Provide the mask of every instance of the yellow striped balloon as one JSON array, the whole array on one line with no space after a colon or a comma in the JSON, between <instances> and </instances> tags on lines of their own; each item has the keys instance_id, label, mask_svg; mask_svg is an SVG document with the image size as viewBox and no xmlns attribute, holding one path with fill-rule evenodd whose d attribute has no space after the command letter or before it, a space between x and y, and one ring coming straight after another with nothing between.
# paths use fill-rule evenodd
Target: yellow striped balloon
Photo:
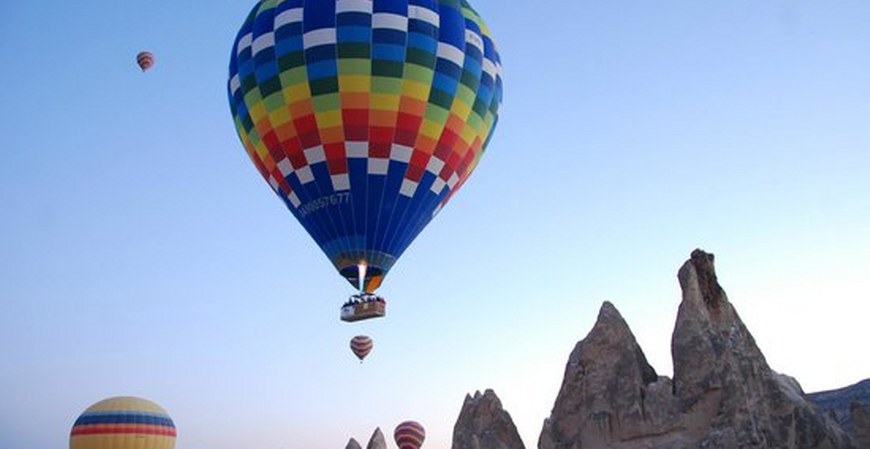
<instances>
[{"instance_id":1,"label":"yellow striped balloon","mask_svg":"<svg viewBox=\"0 0 870 449\"><path fill-rule=\"evenodd\" d=\"M175 444L176 430L174 423L164 409L155 403L145 399L134 397L114 397L96 403L84 411L75 422L71 430L70 441L70 449L173 449Z\"/></svg>"}]
</instances>

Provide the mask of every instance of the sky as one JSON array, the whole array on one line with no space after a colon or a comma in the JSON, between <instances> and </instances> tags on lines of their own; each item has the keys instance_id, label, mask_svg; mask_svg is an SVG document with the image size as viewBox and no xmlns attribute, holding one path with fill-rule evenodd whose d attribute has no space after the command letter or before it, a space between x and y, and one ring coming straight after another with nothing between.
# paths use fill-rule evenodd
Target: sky
<instances>
[{"instance_id":1,"label":"sky","mask_svg":"<svg viewBox=\"0 0 870 449\"><path fill-rule=\"evenodd\" d=\"M233 39L253 1L0 2L0 136L0 447L7 449L64 449L74 419L91 404L110 396L133 395L151 399L167 409L178 429L177 449L322 449L343 447L352 436L364 444L378 425L389 438L398 422L414 418L427 428L426 448L448 448L464 395L492 387L512 416L527 447L533 447L554 402L570 350L591 329L602 301L611 301L623 315L658 374L671 376L670 340L680 298L676 272L695 247L714 253L720 282L774 370L794 376L808 392L842 387L870 377L870 358L866 358L870 246L870 4L864 0L819 2L806 0L734 1L472 1L493 32L503 63L504 99L496 132L476 172L402 256L379 291L389 301L388 318L349 324L338 321L338 308L352 291L251 165L235 132L226 98L227 65ZM348 342L355 334L371 334L376 348L361 365L349 351ZM135 65L135 54L144 48L156 54L156 67L143 75Z\"/></svg>"}]
</instances>

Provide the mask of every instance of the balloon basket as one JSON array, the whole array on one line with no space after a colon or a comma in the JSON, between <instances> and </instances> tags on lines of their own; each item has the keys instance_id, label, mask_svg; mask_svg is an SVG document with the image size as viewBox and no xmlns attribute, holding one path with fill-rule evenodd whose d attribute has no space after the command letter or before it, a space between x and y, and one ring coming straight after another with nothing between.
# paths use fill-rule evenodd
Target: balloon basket
<instances>
[{"instance_id":1,"label":"balloon basket","mask_svg":"<svg viewBox=\"0 0 870 449\"><path fill-rule=\"evenodd\" d=\"M340 319L346 322L352 322L382 317L386 316L386 304L382 299L362 302L354 304L346 305L341 308Z\"/></svg>"}]
</instances>

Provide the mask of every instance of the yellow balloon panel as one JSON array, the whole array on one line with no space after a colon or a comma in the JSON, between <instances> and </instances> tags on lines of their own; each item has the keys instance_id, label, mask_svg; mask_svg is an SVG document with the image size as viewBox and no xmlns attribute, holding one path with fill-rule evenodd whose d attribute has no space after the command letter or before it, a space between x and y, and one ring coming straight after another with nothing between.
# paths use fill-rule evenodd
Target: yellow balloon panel
<instances>
[{"instance_id":1,"label":"yellow balloon panel","mask_svg":"<svg viewBox=\"0 0 870 449\"><path fill-rule=\"evenodd\" d=\"M94 404L87 409L85 412L106 411L149 412L168 416L166 411L156 403L146 399L130 396L122 396L120 397L115 397L103 400Z\"/></svg>"},{"instance_id":2,"label":"yellow balloon panel","mask_svg":"<svg viewBox=\"0 0 870 449\"><path fill-rule=\"evenodd\" d=\"M168 414L159 405L144 399L132 397L116 397L99 402L91 406L79 416L72 428L70 438L70 449L174 449L176 430L174 424Z\"/></svg>"},{"instance_id":3,"label":"yellow balloon panel","mask_svg":"<svg viewBox=\"0 0 870 449\"><path fill-rule=\"evenodd\" d=\"M130 433L126 434L77 435L70 438L70 449L174 449L175 443L175 436L160 436L146 435L135 433Z\"/></svg>"}]
</instances>

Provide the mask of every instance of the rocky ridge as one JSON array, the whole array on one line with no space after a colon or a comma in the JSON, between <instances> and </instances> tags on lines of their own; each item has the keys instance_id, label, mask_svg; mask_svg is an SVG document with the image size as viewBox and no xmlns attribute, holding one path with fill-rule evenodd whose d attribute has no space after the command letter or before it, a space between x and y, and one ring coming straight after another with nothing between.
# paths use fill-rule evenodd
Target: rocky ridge
<instances>
[{"instance_id":1,"label":"rocky ridge","mask_svg":"<svg viewBox=\"0 0 870 449\"><path fill-rule=\"evenodd\" d=\"M387 449L387 445L386 440L380 428L378 426L374 431L367 444L366 449ZM362 449L362 448L358 441L353 438L350 438L347 444L345 449Z\"/></svg>"},{"instance_id":2,"label":"rocky ridge","mask_svg":"<svg viewBox=\"0 0 870 449\"><path fill-rule=\"evenodd\" d=\"M499 399L492 389L488 389L482 394L478 391L472 396L467 394L454 428L452 449L526 449L508 412L504 410Z\"/></svg>"},{"instance_id":3,"label":"rocky ridge","mask_svg":"<svg viewBox=\"0 0 870 449\"><path fill-rule=\"evenodd\" d=\"M870 449L870 379L842 389L805 394L796 379L773 371L718 282L714 267L714 256L697 249L677 273L682 295L671 345L675 378L659 376L649 363L626 322L612 303L604 302L591 332L573 348L566 365L563 381L550 416L545 420L537 448L541 449ZM513 422L493 390L467 395L454 428L452 449L526 449ZM387 449L387 444L382 431L376 428L365 449ZM345 449L362 449L359 443L351 437Z\"/></svg>"},{"instance_id":4,"label":"rocky ridge","mask_svg":"<svg viewBox=\"0 0 870 449\"><path fill-rule=\"evenodd\" d=\"M870 378L843 388L807 394L808 399L814 403L823 410L829 413L848 431L854 431L853 418L853 414L851 410L853 403L857 403L865 408L870 407Z\"/></svg>"},{"instance_id":5,"label":"rocky ridge","mask_svg":"<svg viewBox=\"0 0 870 449\"><path fill-rule=\"evenodd\" d=\"M809 401L796 380L772 370L717 280L713 255L696 249L677 274L683 294L672 339L674 379L659 376L646 360L630 329L614 306L607 302L602 306L596 323L587 336L575 346L568 360L563 381L550 417L546 419L538 443L539 449L656 449L660 448L753 449L856 449L852 439L836 422Z\"/></svg>"}]
</instances>

